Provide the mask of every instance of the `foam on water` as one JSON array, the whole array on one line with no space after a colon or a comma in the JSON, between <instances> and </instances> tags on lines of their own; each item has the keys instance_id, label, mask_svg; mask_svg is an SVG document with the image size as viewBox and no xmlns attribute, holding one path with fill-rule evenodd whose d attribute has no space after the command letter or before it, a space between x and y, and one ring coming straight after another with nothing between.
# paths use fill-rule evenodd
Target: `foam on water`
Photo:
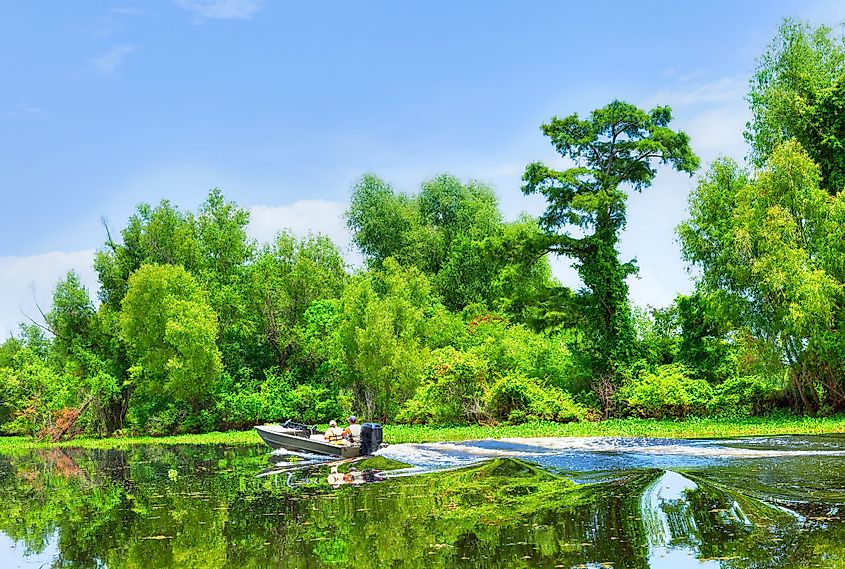
<instances>
[{"instance_id":1,"label":"foam on water","mask_svg":"<svg viewBox=\"0 0 845 569\"><path fill-rule=\"evenodd\" d=\"M523 438L416 444L411 443L391 445L379 451L378 455L412 465L418 471L466 466L487 459L507 457L532 460L569 470L583 471L637 467L690 465L740 459L756 459L813 456L818 457L845 456L845 445L828 445L824 448L787 448L793 441L780 439L726 440L689 440L604 437L562 438L545 437L541 438Z\"/></svg>"},{"instance_id":2,"label":"foam on water","mask_svg":"<svg viewBox=\"0 0 845 569\"><path fill-rule=\"evenodd\" d=\"M299 459L321 461L336 460L336 457L322 454L293 451L281 448L270 452L271 456L280 457L295 457Z\"/></svg>"}]
</instances>

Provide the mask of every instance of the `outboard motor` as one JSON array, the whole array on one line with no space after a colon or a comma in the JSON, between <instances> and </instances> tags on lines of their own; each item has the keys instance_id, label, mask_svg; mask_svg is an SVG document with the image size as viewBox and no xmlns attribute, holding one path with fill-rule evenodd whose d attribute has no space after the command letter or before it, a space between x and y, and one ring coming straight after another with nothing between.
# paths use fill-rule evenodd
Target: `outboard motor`
<instances>
[{"instance_id":1,"label":"outboard motor","mask_svg":"<svg viewBox=\"0 0 845 569\"><path fill-rule=\"evenodd\" d=\"M362 423L361 433L360 454L363 455L369 455L377 451L382 441L382 426L377 423Z\"/></svg>"}]
</instances>

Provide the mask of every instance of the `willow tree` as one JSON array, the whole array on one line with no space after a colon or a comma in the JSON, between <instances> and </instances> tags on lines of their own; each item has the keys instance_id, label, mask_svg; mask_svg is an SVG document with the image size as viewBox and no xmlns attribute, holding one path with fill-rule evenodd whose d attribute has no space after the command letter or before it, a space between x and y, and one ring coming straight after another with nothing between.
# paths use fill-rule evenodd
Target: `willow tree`
<instances>
[{"instance_id":1,"label":"willow tree","mask_svg":"<svg viewBox=\"0 0 845 569\"><path fill-rule=\"evenodd\" d=\"M594 378L611 390L616 368L630 359L635 341L629 305L626 277L637 272L635 261L621 261L618 249L620 233L626 225L627 190L641 191L650 186L657 173L657 164L666 164L676 170L693 174L700 162L690 148L688 135L667 127L672 117L670 107L661 106L647 112L625 102L614 101L603 108L594 110L587 119L580 119L576 113L562 119L555 117L541 128L558 152L574 162L574 166L560 172L538 162L528 165L523 176L525 194L541 193L547 200L547 208L540 219L546 234L545 250L572 259L585 288L580 293L581 310L587 332L590 362Z\"/></svg>"},{"instance_id":2,"label":"willow tree","mask_svg":"<svg viewBox=\"0 0 845 569\"><path fill-rule=\"evenodd\" d=\"M748 95L752 116L745 133L746 140L751 144L751 159L756 167L762 168L777 147L790 140L797 140L812 160L820 166L821 177L820 186L833 195L845 188L845 95L845 35L826 26L814 27L808 23L786 18L781 25L776 36L758 61Z\"/></svg>"},{"instance_id":3,"label":"willow tree","mask_svg":"<svg viewBox=\"0 0 845 569\"><path fill-rule=\"evenodd\" d=\"M821 186L821 171L798 141L790 141L774 149L764 168L756 172L745 171L732 161L724 158L713 163L689 198L690 219L679 226L679 232L684 258L702 271L698 289L714 294L719 309L778 354L778 359L787 365L796 409L810 413L845 410L845 241L845 194L830 196Z\"/></svg>"}]
</instances>

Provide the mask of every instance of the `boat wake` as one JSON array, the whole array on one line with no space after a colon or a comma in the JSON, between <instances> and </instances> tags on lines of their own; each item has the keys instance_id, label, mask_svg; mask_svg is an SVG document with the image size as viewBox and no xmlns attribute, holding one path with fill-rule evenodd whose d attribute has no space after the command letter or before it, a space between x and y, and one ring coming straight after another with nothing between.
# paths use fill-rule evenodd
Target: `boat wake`
<instances>
[{"instance_id":1,"label":"boat wake","mask_svg":"<svg viewBox=\"0 0 845 569\"><path fill-rule=\"evenodd\" d=\"M455 443L395 444L378 451L377 455L411 465L411 469L400 470L402 474L467 466L488 459L505 457L525 459L562 470L584 472L589 471L637 468L668 468L702 466L731 460L750 459L845 456L845 448L785 448L789 443L788 439L706 440L653 439L616 437L553 438L549 437L468 441Z\"/></svg>"}]
</instances>

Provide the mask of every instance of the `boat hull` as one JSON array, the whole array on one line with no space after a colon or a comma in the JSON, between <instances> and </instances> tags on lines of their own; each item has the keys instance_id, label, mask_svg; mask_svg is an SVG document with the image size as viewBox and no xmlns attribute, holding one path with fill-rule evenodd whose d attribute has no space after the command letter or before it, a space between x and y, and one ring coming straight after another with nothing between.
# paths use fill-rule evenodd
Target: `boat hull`
<instances>
[{"instance_id":1,"label":"boat hull","mask_svg":"<svg viewBox=\"0 0 845 569\"><path fill-rule=\"evenodd\" d=\"M336 445L318 439L302 436L297 430L273 425L255 426L255 429L264 442L274 449L284 449L296 452L306 452L346 458L358 457L361 451L357 445Z\"/></svg>"}]
</instances>

